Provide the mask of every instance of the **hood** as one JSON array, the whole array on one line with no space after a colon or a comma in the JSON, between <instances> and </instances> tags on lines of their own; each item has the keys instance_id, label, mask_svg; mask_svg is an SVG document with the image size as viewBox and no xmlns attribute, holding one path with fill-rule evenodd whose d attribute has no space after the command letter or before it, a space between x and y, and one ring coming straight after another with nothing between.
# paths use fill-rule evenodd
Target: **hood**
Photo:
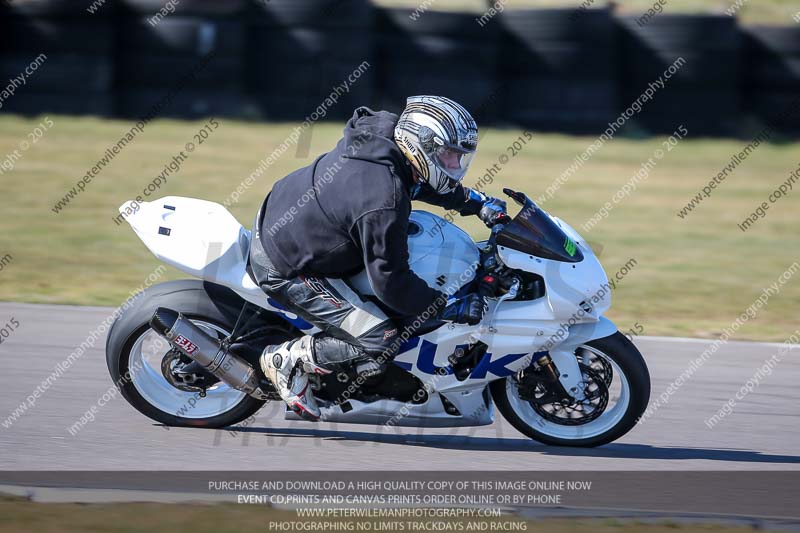
<instances>
[{"instance_id":1,"label":"hood","mask_svg":"<svg viewBox=\"0 0 800 533\"><path fill-rule=\"evenodd\" d=\"M354 112L353 117L349 119L344 129L344 134L337 146L337 151L345 158L363 160L387 166L393 166L396 172L405 178L407 173L410 179L410 165L394 141L394 129L398 120L398 116L388 111L374 111L366 107L359 107Z\"/></svg>"}]
</instances>

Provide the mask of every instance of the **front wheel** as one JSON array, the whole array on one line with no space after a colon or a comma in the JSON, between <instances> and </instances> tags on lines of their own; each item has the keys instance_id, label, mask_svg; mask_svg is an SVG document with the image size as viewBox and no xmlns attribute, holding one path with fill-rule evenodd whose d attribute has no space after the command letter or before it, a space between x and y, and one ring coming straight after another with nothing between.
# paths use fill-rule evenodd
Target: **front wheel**
<instances>
[{"instance_id":1,"label":"front wheel","mask_svg":"<svg viewBox=\"0 0 800 533\"><path fill-rule=\"evenodd\" d=\"M531 394L520 393L520 384L515 376L493 382L491 386L492 397L500 412L516 429L531 438L547 445L589 447L599 446L616 440L631 430L647 407L650 393L650 378L646 364L637 348L622 334L617 332L607 337L591 341L579 347L575 352L583 372L587 400L582 403L547 402L546 391L537 389Z\"/></svg>"}]
</instances>

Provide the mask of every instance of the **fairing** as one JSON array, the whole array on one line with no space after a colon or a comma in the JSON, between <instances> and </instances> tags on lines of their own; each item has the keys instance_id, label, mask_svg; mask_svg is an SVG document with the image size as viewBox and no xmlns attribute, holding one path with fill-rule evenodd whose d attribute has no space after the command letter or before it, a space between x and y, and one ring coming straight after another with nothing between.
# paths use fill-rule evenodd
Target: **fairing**
<instances>
[{"instance_id":1,"label":"fairing","mask_svg":"<svg viewBox=\"0 0 800 533\"><path fill-rule=\"evenodd\" d=\"M507 224L497 236L497 244L542 258L571 263L576 263L583 260L583 254L572 239L560 228L550 216L527 198L522 210Z\"/></svg>"}]
</instances>

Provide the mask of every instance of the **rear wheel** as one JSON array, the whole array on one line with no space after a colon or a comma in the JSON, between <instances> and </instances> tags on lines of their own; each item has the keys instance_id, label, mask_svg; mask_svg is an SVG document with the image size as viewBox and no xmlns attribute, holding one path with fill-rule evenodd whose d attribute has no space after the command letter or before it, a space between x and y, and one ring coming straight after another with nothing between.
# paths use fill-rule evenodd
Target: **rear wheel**
<instances>
[{"instance_id":1,"label":"rear wheel","mask_svg":"<svg viewBox=\"0 0 800 533\"><path fill-rule=\"evenodd\" d=\"M632 429L646 408L650 392L650 379L647 367L639 351L623 334L617 332L611 336L591 341L575 350L575 355L579 361L582 372L585 398L579 402L567 402L551 399L546 389L541 386L521 391L520 384L516 376L493 382L491 388L493 398L500 412L516 429L533 439L549 445L590 447L602 445L616 440Z\"/></svg>"},{"instance_id":2,"label":"rear wheel","mask_svg":"<svg viewBox=\"0 0 800 533\"><path fill-rule=\"evenodd\" d=\"M112 327L106 345L108 367L112 378L126 400L139 411L152 419L167 425L217 428L233 425L255 414L265 403L231 387L208 375L196 377L206 380L203 387L198 387L194 375L182 375L176 371L190 362L171 348L168 342L150 328L149 321L156 309L163 306L180 312L207 333L220 339L227 337L233 329L243 302L232 291L200 281L186 280L161 284L150 288L138 297L135 304L120 315ZM271 340L276 343L292 337L289 332L276 327Z\"/></svg>"}]
</instances>

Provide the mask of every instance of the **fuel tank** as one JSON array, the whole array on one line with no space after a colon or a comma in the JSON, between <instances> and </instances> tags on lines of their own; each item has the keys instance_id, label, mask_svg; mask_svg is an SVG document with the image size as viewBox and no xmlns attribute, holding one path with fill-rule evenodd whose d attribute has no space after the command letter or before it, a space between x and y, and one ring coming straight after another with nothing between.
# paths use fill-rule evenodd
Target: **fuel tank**
<instances>
[{"instance_id":1,"label":"fuel tank","mask_svg":"<svg viewBox=\"0 0 800 533\"><path fill-rule=\"evenodd\" d=\"M479 249L467 233L443 218L425 211L411 211L408 233L409 263L412 270L432 288L451 295L456 292L464 285L474 279L480 256ZM365 272L363 271L350 280L352 286L361 294L374 294Z\"/></svg>"}]
</instances>

